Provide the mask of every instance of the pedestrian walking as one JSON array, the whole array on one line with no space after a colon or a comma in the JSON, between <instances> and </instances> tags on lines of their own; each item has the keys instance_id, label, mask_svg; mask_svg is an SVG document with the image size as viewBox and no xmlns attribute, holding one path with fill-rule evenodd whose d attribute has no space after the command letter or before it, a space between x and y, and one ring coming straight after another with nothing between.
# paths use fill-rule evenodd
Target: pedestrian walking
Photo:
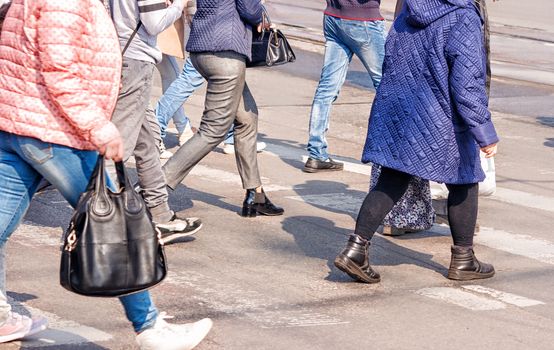
<instances>
[{"instance_id":1,"label":"pedestrian walking","mask_svg":"<svg viewBox=\"0 0 554 350\"><path fill-rule=\"evenodd\" d=\"M303 171L311 173L327 171L338 171L343 170L343 164L332 159L328 153L328 143L326 137L330 122L330 115L332 103L337 99L341 88L345 80L349 65L354 54L358 57L366 69L376 91L381 81L381 73L384 56L385 31L384 20L380 12L380 0L327 0L327 7L324 13L325 54L321 75L311 108L309 127L309 136L307 148L309 157L304 166Z\"/></svg>"},{"instance_id":2,"label":"pedestrian walking","mask_svg":"<svg viewBox=\"0 0 554 350\"><path fill-rule=\"evenodd\" d=\"M167 134L167 130L169 122L173 115L173 120L179 134L179 145L185 144L194 134L190 120L183 112L184 118L175 119L174 114L183 109L183 105L194 92L204 84L205 80L195 69L189 57L185 60L183 68L163 93L156 105L155 112L161 133L161 146L165 151L165 146L164 141ZM165 156L160 152L162 159L169 159L173 154Z\"/></svg>"},{"instance_id":3,"label":"pedestrian walking","mask_svg":"<svg viewBox=\"0 0 554 350\"><path fill-rule=\"evenodd\" d=\"M160 130L159 133L159 139L156 139L160 153L160 159L168 159L174 154L166 148L164 141L168 124L170 120L172 120L177 130L179 139L179 143L187 141L193 134L192 125L181 104L177 107L176 111L165 120L158 120ZM165 94L170 86L177 78L181 72L179 65L175 57L163 54L161 62L156 65L156 67L160 74L162 85L162 93ZM157 135L158 133L155 129L153 134Z\"/></svg>"},{"instance_id":4,"label":"pedestrian walking","mask_svg":"<svg viewBox=\"0 0 554 350\"><path fill-rule=\"evenodd\" d=\"M178 218L169 206L166 184L160 161L158 146L153 130L157 128L157 120L149 104L154 66L162 61L162 54L156 45L156 36L181 17L185 4L185 0L175 0L168 7L165 0L153 0L143 7L142 0L109 0L112 16L122 49L126 48L123 57L121 88L115 108L112 121L118 128L124 141L124 162L134 155L141 193L157 227L162 233L162 242L168 243L185 236L193 234L201 228L202 224L198 218Z\"/></svg>"},{"instance_id":5,"label":"pedestrian walking","mask_svg":"<svg viewBox=\"0 0 554 350\"><path fill-rule=\"evenodd\" d=\"M2 28L0 43L0 154L0 280L0 342L21 338L46 327L44 319L21 316L10 310L5 297L5 263L3 254L7 240L22 220L41 179L46 178L74 208L81 194L85 191L100 152L107 159L121 161L124 153L122 140L117 128L110 120L118 93L122 60L120 48L114 27L101 2L96 0L67 1L63 0L14 0ZM119 298L137 335L136 339L141 349L172 350L192 349L205 337L213 324L209 318L190 324L169 324L159 314L147 290Z\"/></svg>"},{"instance_id":6,"label":"pedestrian walking","mask_svg":"<svg viewBox=\"0 0 554 350\"><path fill-rule=\"evenodd\" d=\"M472 0L452 0L428 1L406 0L404 7L389 33L387 41L382 83L373 104L362 161L382 165L382 172L376 186L366 197L359 212L354 233L349 239L345 249L335 258L335 266L357 280L368 283L380 282L380 275L371 268L368 255L371 238L384 217L405 192L413 176L446 184L449 190L448 213L453 240L451 262L447 278L458 280L467 280L492 277L495 272L493 266L476 260L473 248L473 239L478 207L478 182L484 180L485 175L480 165L479 149L489 157L496 155L498 138L488 108L488 97L486 91L486 66L481 17Z\"/></svg>"},{"instance_id":7,"label":"pedestrian walking","mask_svg":"<svg viewBox=\"0 0 554 350\"><path fill-rule=\"evenodd\" d=\"M165 138L167 127L173 111L182 109L182 106L197 89L202 86L205 80L199 72L195 69L189 56L186 60L182 71L173 82L169 88L165 89L156 106L156 116L158 120L161 131L162 142ZM193 135L193 131L190 125L190 120L185 116L187 122L185 127L180 127L180 124L185 126L185 122L173 118L176 127L179 134L179 145L181 146L187 142ZM191 25L193 16L196 12L196 0L188 0L185 12L185 42L188 41L188 27ZM224 154L234 154L234 125L232 125L224 141L223 150ZM160 143L160 158L167 159L171 157L172 153L166 150L164 143ZM260 152L267 146L262 142L257 142L257 151ZM183 131L179 130L183 128Z\"/></svg>"},{"instance_id":8,"label":"pedestrian walking","mask_svg":"<svg viewBox=\"0 0 554 350\"><path fill-rule=\"evenodd\" d=\"M175 189L197 163L222 142L233 122L235 127L235 138L236 160L243 187L247 190L241 214L247 217L262 215L282 215L284 210L272 204L263 190L258 168L256 146L258 113L255 101L245 81L246 60L250 59L251 53L252 27L261 29L263 7L259 0L197 0L197 13L193 19L190 37L187 46L193 65L207 81L207 89L205 107L198 132L186 143L177 150L164 166L164 171L169 188Z\"/></svg>"}]
</instances>

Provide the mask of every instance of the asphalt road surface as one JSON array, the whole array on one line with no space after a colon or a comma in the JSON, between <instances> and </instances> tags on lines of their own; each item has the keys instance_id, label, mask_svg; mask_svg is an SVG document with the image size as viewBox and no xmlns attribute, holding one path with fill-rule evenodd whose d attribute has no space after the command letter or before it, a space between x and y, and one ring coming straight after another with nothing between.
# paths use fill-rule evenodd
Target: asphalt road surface
<instances>
[{"instance_id":1,"label":"asphalt road surface","mask_svg":"<svg viewBox=\"0 0 554 350\"><path fill-rule=\"evenodd\" d=\"M321 25L321 1L269 1L275 22L285 23L282 29L298 38L291 41L299 57L296 63L274 68L249 70L247 79L260 108L260 139L269 145L259 156L264 186L271 200L286 209L285 216L244 219L238 215L244 195L233 157L216 150L204 159L177 190L170 194L170 203L181 215L201 217L205 227L194 237L166 247L171 273L165 282L151 291L159 308L176 318L172 322L186 322L211 316L215 326L199 350L240 349L463 349L554 349L554 233L554 84L548 83L552 70L552 48L544 34L552 30L550 1L519 2L506 0L490 5L496 29L507 22L528 28L524 38L516 38L514 33L497 30L493 36L494 60L509 66L504 73L496 62L490 108L502 140L496 162L498 192L493 196L480 199L479 222L482 230L475 239L478 258L494 264L498 273L493 279L461 284L445 279L450 256L449 228L438 224L426 232L395 237L376 235L371 248L371 262L382 275L382 282L375 285L355 284L331 264L353 229L355 217L368 188L370 167L359 162L374 92L363 68L355 61L333 110L329 138L331 155L346 163L345 171L325 174L306 174L300 170L306 158L305 148L310 107L320 71L323 49L317 38ZM0 349L135 349L134 336L117 300L84 298L67 292L58 283L60 237L72 211L55 190L37 196L22 225L12 236L8 249L8 294L20 312L46 315L52 328L25 342L0 345ZM186 112L197 126L203 105L203 90L196 93L186 105ZM177 145L175 130L171 128L168 143L170 148ZM153 101L160 95L158 82ZM384 2L385 10L392 8L389 2Z\"/></svg>"}]
</instances>

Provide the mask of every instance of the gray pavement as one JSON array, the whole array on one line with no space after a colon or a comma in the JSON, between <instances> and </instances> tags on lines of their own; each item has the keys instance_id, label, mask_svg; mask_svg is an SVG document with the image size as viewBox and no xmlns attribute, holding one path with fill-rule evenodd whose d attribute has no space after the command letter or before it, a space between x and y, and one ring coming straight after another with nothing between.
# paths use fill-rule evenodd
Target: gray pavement
<instances>
[{"instance_id":1,"label":"gray pavement","mask_svg":"<svg viewBox=\"0 0 554 350\"><path fill-rule=\"evenodd\" d=\"M292 40L298 62L280 67L248 70L247 79L260 108L260 139L269 145L259 156L264 185L272 201L286 208L284 217L245 219L238 216L243 196L233 157L218 151L210 153L171 196L171 205L183 215L201 217L205 227L194 237L166 247L170 269L168 280L151 291L160 309L174 316L177 323L211 316L215 327L198 350L241 349L508 349L553 349L554 335L554 239L551 232L554 215L554 139L553 86L532 80L495 76L490 107L502 140L496 163L498 190L494 196L480 199L479 219L482 230L476 238L478 257L495 264L498 273L493 279L460 284L446 279L450 241L448 228L438 225L426 232L395 237L376 235L371 250L371 261L382 275L382 282L376 285L354 284L331 264L354 227L355 216L368 188L370 166L359 164L373 93L362 67L355 61L333 110L329 137L331 154L346 162L345 171L325 174L306 174L300 171L304 160L309 111L322 61L322 47L315 41ZM116 299L89 299L68 293L58 285L59 238L71 215L71 209L54 190L36 197L22 226L14 234L8 248L8 294L22 311L48 316L52 329L27 342L0 345L0 349L135 349L133 334ZM203 91L199 91L187 102L186 111L197 126L203 105ZM534 68L534 62L550 59L538 54L529 65L519 61L518 67ZM316 32L305 26L296 30L308 38ZM177 138L172 128L168 142L170 147L176 146ZM515 52L519 43L507 41L505 47ZM320 6L316 1L303 1L301 7ZM293 12L302 25L302 14L298 8ZM305 16L305 22L316 21L314 16ZM158 83L153 101L160 93ZM514 3L502 0L497 5Z\"/></svg>"}]
</instances>

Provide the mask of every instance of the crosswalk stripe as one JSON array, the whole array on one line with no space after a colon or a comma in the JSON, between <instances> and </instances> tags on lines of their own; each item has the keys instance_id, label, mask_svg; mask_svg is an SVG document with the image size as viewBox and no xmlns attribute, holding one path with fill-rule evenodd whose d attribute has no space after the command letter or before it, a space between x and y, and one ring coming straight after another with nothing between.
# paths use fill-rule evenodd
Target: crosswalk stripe
<instances>
[{"instance_id":1,"label":"crosswalk stripe","mask_svg":"<svg viewBox=\"0 0 554 350\"><path fill-rule=\"evenodd\" d=\"M488 311L504 309L506 308L506 304L496 300L494 300L455 288L447 287L435 287L431 288L426 288L416 291L417 294L449 303L474 311Z\"/></svg>"},{"instance_id":2,"label":"crosswalk stripe","mask_svg":"<svg viewBox=\"0 0 554 350\"><path fill-rule=\"evenodd\" d=\"M497 187L496 193L491 198L499 201L507 203L534 209L538 209L551 212L554 212L554 198L537 195L521 191L515 190L499 187Z\"/></svg>"},{"instance_id":3,"label":"crosswalk stripe","mask_svg":"<svg viewBox=\"0 0 554 350\"><path fill-rule=\"evenodd\" d=\"M475 311L488 311L505 309L507 304L519 307L528 307L540 305L545 305L540 301L509 293L478 285L466 285L459 288L451 287L439 287L425 288L415 291L416 294L439 300Z\"/></svg>"},{"instance_id":4,"label":"crosswalk stripe","mask_svg":"<svg viewBox=\"0 0 554 350\"><path fill-rule=\"evenodd\" d=\"M520 307L527 307L539 305L543 305L544 303L540 301L527 298L513 294L500 291L490 288L477 285L465 285L461 288L471 291L482 294L488 295L495 299L499 300L505 303Z\"/></svg>"},{"instance_id":5,"label":"crosswalk stripe","mask_svg":"<svg viewBox=\"0 0 554 350\"><path fill-rule=\"evenodd\" d=\"M49 324L46 330L27 338L19 343L23 348L50 347L68 345L74 345L90 343L94 343L108 341L112 339L112 335L91 327L85 326L73 321L63 319L56 315L27 305L19 302L9 297L9 301L14 311L24 315L30 313L35 316L42 316L48 319Z\"/></svg>"}]
</instances>

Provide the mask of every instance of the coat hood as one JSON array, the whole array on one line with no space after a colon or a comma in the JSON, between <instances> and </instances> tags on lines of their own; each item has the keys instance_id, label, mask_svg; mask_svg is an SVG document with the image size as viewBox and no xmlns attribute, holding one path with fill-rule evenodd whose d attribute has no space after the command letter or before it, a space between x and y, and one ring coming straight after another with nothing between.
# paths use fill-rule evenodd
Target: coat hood
<instances>
[{"instance_id":1,"label":"coat hood","mask_svg":"<svg viewBox=\"0 0 554 350\"><path fill-rule=\"evenodd\" d=\"M407 21L410 25L418 27L425 27L451 12L461 8L471 7L474 6L473 0L406 0Z\"/></svg>"}]
</instances>

